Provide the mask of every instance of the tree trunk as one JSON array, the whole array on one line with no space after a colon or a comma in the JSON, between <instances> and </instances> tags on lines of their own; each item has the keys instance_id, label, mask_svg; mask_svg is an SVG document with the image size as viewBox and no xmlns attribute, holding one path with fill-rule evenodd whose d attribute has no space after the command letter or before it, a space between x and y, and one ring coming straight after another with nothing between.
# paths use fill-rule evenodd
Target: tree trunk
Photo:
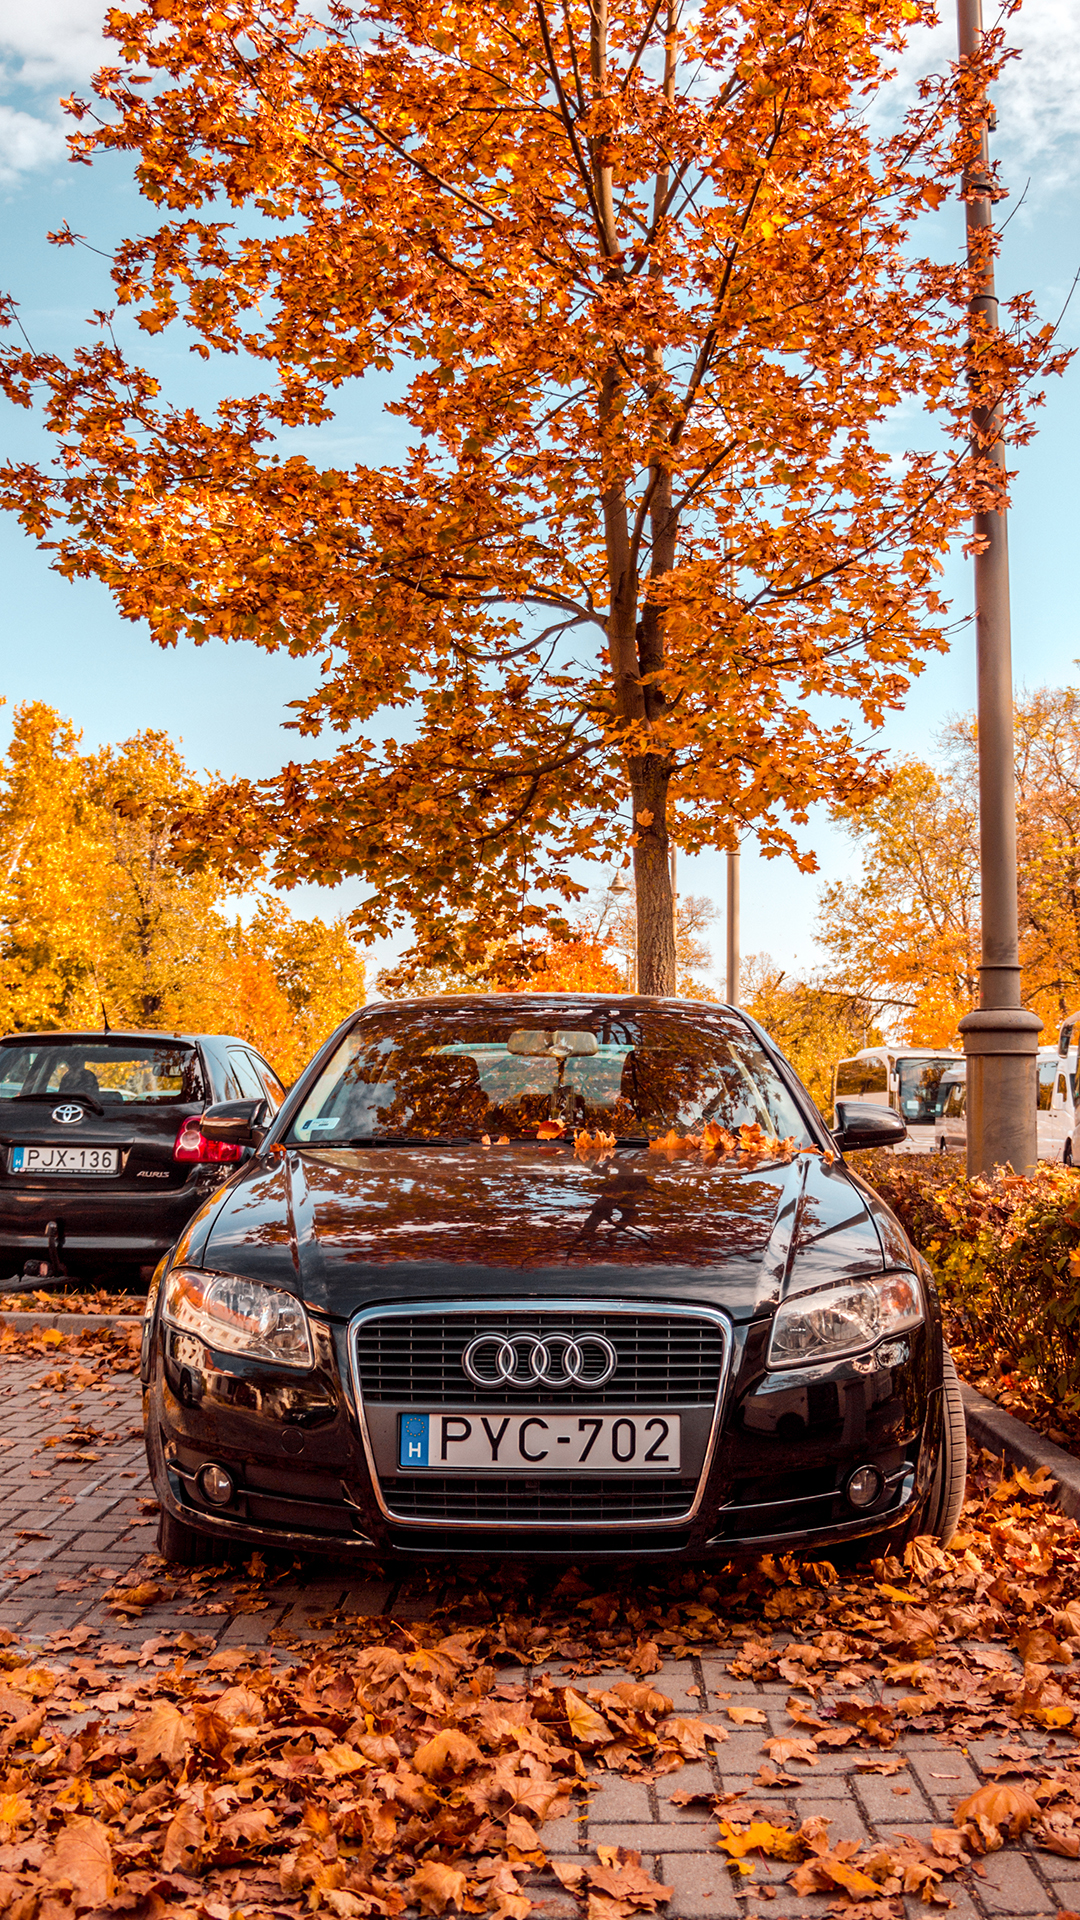
<instances>
[{"instance_id":1,"label":"tree trunk","mask_svg":"<svg viewBox=\"0 0 1080 1920\"><path fill-rule=\"evenodd\" d=\"M666 819L667 796L672 770L670 764L657 754L631 759L629 771L634 813L634 865L637 917L637 991L644 994L672 995L675 991L675 950L673 904Z\"/></svg>"}]
</instances>

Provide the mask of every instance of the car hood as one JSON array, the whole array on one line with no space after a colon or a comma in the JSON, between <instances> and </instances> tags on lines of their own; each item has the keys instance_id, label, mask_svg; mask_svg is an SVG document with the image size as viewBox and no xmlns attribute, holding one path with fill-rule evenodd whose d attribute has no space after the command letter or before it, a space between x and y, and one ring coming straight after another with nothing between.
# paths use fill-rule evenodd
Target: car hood
<instances>
[{"instance_id":1,"label":"car hood","mask_svg":"<svg viewBox=\"0 0 1080 1920\"><path fill-rule=\"evenodd\" d=\"M555 1142L504 1146L390 1147L353 1150L273 1150L244 1169L188 1229L177 1256L291 1289L317 1310L345 1317L364 1305L413 1297L614 1294L723 1304L736 1318L750 1317L788 1291L883 1267L882 1251L869 1200L842 1167L811 1152L754 1169L637 1149L621 1151L604 1165L581 1160L567 1144Z\"/></svg>"}]
</instances>

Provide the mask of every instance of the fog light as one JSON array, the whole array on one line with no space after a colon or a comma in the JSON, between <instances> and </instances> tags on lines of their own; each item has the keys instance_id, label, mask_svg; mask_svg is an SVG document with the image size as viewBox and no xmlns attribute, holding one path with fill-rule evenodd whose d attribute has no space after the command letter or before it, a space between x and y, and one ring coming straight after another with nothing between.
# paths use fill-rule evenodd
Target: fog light
<instances>
[{"instance_id":1,"label":"fog light","mask_svg":"<svg viewBox=\"0 0 1080 1920\"><path fill-rule=\"evenodd\" d=\"M849 1504L858 1509L864 1509L873 1505L881 1494L884 1484L884 1478L878 1467L867 1465L855 1470L849 1477L845 1486L845 1493Z\"/></svg>"},{"instance_id":2,"label":"fog light","mask_svg":"<svg viewBox=\"0 0 1080 1920\"><path fill-rule=\"evenodd\" d=\"M233 1478L229 1472L219 1465L209 1464L201 1469L198 1476L198 1483L205 1498L213 1505L224 1506L233 1499L235 1488Z\"/></svg>"}]
</instances>

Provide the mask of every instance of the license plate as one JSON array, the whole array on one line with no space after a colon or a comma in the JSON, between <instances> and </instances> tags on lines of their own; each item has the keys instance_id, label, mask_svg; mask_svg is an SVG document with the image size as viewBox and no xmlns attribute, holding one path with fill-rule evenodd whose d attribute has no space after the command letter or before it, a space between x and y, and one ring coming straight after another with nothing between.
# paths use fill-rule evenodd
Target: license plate
<instances>
[{"instance_id":1,"label":"license plate","mask_svg":"<svg viewBox=\"0 0 1080 1920\"><path fill-rule=\"evenodd\" d=\"M17 1146L10 1149L8 1165L11 1173L43 1175L116 1175L119 1165L119 1150L115 1148L99 1148L83 1146Z\"/></svg>"},{"instance_id":2,"label":"license plate","mask_svg":"<svg viewBox=\"0 0 1080 1920\"><path fill-rule=\"evenodd\" d=\"M600 1470L674 1474L680 1470L680 1416L665 1412L643 1412L635 1414L564 1412L467 1413L437 1410L399 1414L399 1467L408 1470L454 1471L500 1470L523 1474Z\"/></svg>"}]
</instances>

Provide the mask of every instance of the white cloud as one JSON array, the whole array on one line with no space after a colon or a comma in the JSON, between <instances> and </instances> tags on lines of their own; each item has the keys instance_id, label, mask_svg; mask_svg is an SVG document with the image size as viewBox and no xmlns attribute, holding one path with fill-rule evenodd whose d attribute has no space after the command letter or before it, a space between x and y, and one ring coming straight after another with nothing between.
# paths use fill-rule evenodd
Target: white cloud
<instances>
[{"instance_id":1,"label":"white cloud","mask_svg":"<svg viewBox=\"0 0 1080 1920\"><path fill-rule=\"evenodd\" d=\"M1073 0L1029 0L1009 28L1009 41L1020 49L1021 57L1009 63L997 87L998 125L994 144L1024 165L1047 165L1051 185L1080 176L1080 11Z\"/></svg>"},{"instance_id":2,"label":"white cloud","mask_svg":"<svg viewBox=\"0 0 1080 1920\"><path fill-rule=\"evenodd\" d=\"M1008 60L993 93L998 118L991 147L1015 185L1017 173L1033 172L1033 194L1080 178L1080 7L1075 0L1027 0L1007 28L1008 43L1018 50L1019 58ZM898 66L897 88L905 104L912 100L919 74L945 71L957 55L955 0L939 0L941 23L930 31L916 30ZM997 12L994 0L982 0L985 26L996 24ZM897 104L890 88L889 111Z\"/></svg>"},{"instance_id":3,"label":"white cloud","mask_svg":"<svg viewBox=\"0 0 1080 1920\"><path fill-rule=\"evenodd\" d=\"M54 122L0 104L0 183L8 184L23 174L62 159L65 153L63 128Z\"/></svg>"},{"instance_id":4,"label":"white cloud","mask_svg":"<svg viewBox=\"0 0 1080 1920\"><path fill-rule=\"evenodd\" d=\"M7 82L43 92L85 82L106 57L102 29L108 0L8 0L0 18L0 57L3 61Z\"/></svg>"}]
</instances>

